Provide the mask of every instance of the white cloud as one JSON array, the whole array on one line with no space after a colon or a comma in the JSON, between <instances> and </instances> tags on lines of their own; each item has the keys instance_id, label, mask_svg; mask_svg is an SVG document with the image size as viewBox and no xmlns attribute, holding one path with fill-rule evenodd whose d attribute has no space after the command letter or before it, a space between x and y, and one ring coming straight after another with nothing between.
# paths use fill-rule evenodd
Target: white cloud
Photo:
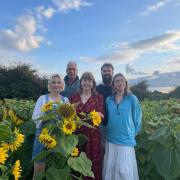
<instances>
[{"instance_id":1,"label":"white cloud","mask_svg":"<svg viewBox=\"0 0 180 180\"><path fill-rule=\"evenodd\" d=\"M92 3L88 2L84 0L52 0L52 1L56 7L57 7L59 11L64 12L68 12L68 11L73 9L75 10L79 10L81 7L92 6Z\"/></svg>"},{"instance_id":2,"label":"white cloud","mask_svg":"<svg viewBox=\"0 0 180 180\"><path fill-rule=\"evenodd\" d=\"M174 58L167 59L167 63L169 64L176 65L180 65L180 57L172 57Z\"/></svg>"},{"instance_id":3,"label":"white cloud","mask_svg":"<svg viewBox=\"0 0 180 180\"><path fill-rule=\"evenodd\" d=\"M159 67L161 68L159 68L161 72L169 72L180 71L180 56L176 56L178 57L174 57L166 59L162 62L165 62Z\"/></svg>"},{"instance_id":4,"label":"white cloud","mask_svg":"<svg viewBox=\"0 0 180 180\"><path fill-rule=\"evenodd\" d=\"M56 10L54 8L50 7L46 9L44 6L39 6L35 8L36 11L38 16L40 17L38 18L42 18L42 16L48 18L49 20L52 16L53 18L54 13L55 15Z\"/></svg>"},{"instance_id":5,"label":"white cloud","mask_svg":"<svg viewBox=\"0 0 180 180\"><path fill-rule=\"evenodd\" d=\"M140 13L140 16L146 16L152 14L150 13L154 13L158 11L169 2L173 0L162 0L156 3L157 4L149 5L146 9L146 10Z\"/></svg>"},{"instance_id":6,"label":"white cloud","mask_svg":"<svg viewBox=\"0 0 180 180\"><path fill-rule=\"evenodd\" d=\"M146 51L160 51L158 52L165 51L176 50L180 48L174 43L179 40L180 40L180 31L168 31L163 34L164 35L157 36L147 39L143 40L130 44L130 47L134 49Z\"/></svg>"},{"instance_id":7,"label":"white cloud","mask_svg":"<svg viewBox=\"0 0 180 180\"><path fill-rule=\"evenodd\" d=\"M9 50L3 50L5 49L1 50L0 51L0 62L1 66L12 67L13 65L17 65L19 63L23 63L32 64L33 60L31 57L24 55L13 52Z\"/></svg>"},{"instance_id":8,"label":"white cloud","mask_svg":"<svg viewBox=\"0 0 180 180\"><path fill-rule=\"evenodd\" d=\"M32 49L38 48L43 41L44 43L45 39L43 37L36 34L37 26L36 20L35 19L32 15L28 14L20 16L16 19L16 24L14 28L12 29L4 29L0 30L0 46L1 48L14 49L24 52L29 51Z\"/></svg>"},{"instance_id":9,"label":"white cloud","mask_svg":"<svg viewBox=\"0 0 180 180\"><path fill-rule=\"evenodd\" d=\"M126 74L137 75L147 75L147 73L141 71L137 71L132 64L126 64L125 68L126 72Z\"/></svg>"},{"instance_id":10,"label":"white cloud","mask_svg":"<svg viewBox=\"0 0 180 180\"><path fill-rule=\"evenodd\" d=\"M106 55L99 57L96 58L83 56L81 59L82 61L93 62L97 63L98 62L106 62L121 63L126 64L135 60L140 57L140 55L148 53L155 53L166 52L180 49L180 47L176 44L180 39L180 31L169 31L159 36L157 36L150 38L134 42L135 43L117 43L119 42L109 45L111 46L109 46L112 50L114 45L114 51ZM106 47L104 44L104 47L108 48L108 44Z\"/></svg>"}]
</instances>

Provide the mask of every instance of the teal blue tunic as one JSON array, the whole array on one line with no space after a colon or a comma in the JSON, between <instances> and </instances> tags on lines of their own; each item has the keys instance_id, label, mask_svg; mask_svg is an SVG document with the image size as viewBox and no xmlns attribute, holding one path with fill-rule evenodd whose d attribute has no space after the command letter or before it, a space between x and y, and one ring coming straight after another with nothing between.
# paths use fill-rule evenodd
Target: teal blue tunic
<instances>
[{"instance_id":1,"label":"teal blue tunic","mask_svg":"<svg viewBox=\"0 0 180 180\"><path fill-rule=\"evenodd\" d=\"M135 146L136 144L135 136L137 135L141 128L142 114L140 103L135 95L129 93L129 94L125 96L119 104L116 104L114 95L110 96L106 99L106 107L108 122L106 128L106 135L107 141L111 142L111 143L129 146Z\"/></svg>"}]
</instances>

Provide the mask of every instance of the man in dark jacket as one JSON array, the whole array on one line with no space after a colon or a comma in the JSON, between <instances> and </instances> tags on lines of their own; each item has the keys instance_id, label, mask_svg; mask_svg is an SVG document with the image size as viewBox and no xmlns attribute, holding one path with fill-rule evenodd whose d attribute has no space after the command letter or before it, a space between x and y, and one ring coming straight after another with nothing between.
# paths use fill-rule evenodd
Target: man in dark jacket
<instances>
[{"instance_id":1,"label":"man in dark jacket","mask_svg":"<svg viewBox=\"0 0 180 180\"><path fill-rule=\"evenodd\" d=\"M96 88L97 92L101 94L104 98L104 102L106 99L106 98L112 94L112 81L114 68L112 64L110 63L104 63L101 68L101 72L102 78L103 83L97 86Z\"/></svg>"},{"instance_id":2,"label":"man in dark jacket","mask_svg":"<svg viewBox=\"0 0 180 180\"><path fill-rule=\"evenodd\" d=\"M72 94L78 91L79 91L80 87L80 82L79 78L77 74L78 72L77 68L77 64L74 62L72 61L68 63L67 66L66 71L67 75L64 77L65 87L64 91L61 94L64 96L69 98Z\"/></svg>"},{"instance_id":3,"label":"man in dark jacket","mask_svg":"<svg viewBox=\"0 0 180 180\"><path fill-rule=\"evenodd\" d=\"M110 63L104 63L101 68L102 82L102 84L101 84L96 87L97 92L103 96L104 98L104 103L105 105L106 98L112 94L112 81L114 68L112 64ZM106 108L105 109L105 114L103 122L100 126L101 138L102 148L103 146L102 150L104 154L105 140L105 126L107 125L108 119Z\"/></svg>"}]
</instances>

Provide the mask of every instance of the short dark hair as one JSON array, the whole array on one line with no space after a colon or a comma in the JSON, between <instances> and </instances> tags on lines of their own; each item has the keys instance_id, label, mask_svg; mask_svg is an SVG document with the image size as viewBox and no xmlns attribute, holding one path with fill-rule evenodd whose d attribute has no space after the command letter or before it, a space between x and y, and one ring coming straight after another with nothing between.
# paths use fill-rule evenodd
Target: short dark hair
<instances>
[{"instance_id":1,"label":"short dark hair","mask_svg":"<svg viewBox=\"0 0 180 180\"><path fill-rule=\"evenodd\" d=\"M103 68L106 67L111 67L114 72L114 68L112 64L110 63L104 63L101 68L101 72Z\"/></svg>"}]
</instances>

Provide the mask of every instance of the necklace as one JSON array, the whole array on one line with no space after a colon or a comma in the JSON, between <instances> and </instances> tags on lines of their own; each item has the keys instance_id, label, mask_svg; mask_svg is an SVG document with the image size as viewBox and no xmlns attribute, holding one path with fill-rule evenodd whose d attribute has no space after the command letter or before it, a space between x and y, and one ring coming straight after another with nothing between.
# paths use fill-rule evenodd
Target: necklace
<instances>
[{"instance_id":1,"label":"necklace","mask_svg":"<svg viewBox=\"0 0 180 180\"><path fill-rule=\"evenodd\" d=\"M81 99L84 105L86 103L91 96L92 95L84 95L86 96L82 95L81 94Z\"/></svg>"}]
</instances>

